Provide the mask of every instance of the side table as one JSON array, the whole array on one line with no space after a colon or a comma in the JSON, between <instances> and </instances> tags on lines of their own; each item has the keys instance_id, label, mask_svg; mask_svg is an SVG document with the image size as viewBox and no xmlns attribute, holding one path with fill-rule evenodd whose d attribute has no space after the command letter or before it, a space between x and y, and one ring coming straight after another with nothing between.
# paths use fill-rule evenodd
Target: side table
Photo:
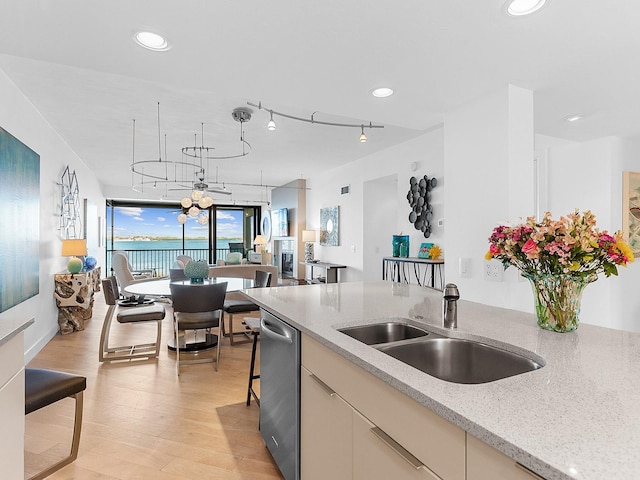
<instances>
[{"instance_id":1,"label":"side table","mask_svg":"<svg viewBox=\"0 0 640 480\"><path fill-rule=\"evenodd\" d=\"M76 331L84 330L84 322L92 317L93 298L94 292L100 291L100 267L98 267L88 272L82 272L75 274L63 272L54 275L55 284L54 295L58 309L58 322L61 334L67 334Z\"/></svg>"}]
</instances>

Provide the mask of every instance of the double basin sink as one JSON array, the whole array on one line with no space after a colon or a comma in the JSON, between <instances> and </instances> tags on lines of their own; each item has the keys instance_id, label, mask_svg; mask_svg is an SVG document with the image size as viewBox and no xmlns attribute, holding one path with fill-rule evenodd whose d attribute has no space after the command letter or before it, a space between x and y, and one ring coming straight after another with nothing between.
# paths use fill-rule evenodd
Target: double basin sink
<instances>
[{"instance_id":1,"label":"double basin sink","mask_svg":"<svg viewBox=\"0 0 640 480\"><path fill-rule=\"evenodd\" d=\"M542 364L517 353L473 340L445 336L428 329L417 327L399 319L392 321L337 329L339 331L423 372L445 381L463 384L477 384L490 382L532 371L541 368Z\"/></svg>"}]
</instances>

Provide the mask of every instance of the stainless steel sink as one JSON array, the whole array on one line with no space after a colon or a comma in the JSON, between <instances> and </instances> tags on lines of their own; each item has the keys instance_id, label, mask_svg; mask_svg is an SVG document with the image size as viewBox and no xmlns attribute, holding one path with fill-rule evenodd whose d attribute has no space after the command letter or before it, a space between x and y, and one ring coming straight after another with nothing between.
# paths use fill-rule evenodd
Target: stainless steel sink
<instances>
[{"instance_id":1,"label":"stainless steel sink","mask_svg":"<svg viewBox=\"0 0 640 480\"><path fill-rule=\"evenodd\" d=\"M419 341L380 346L379 350L425 373L446 381L463 384L474 384L485 383L539 369L542 365L521 355L475 341L453 338L441 337L443 338L431 338Z\"/></svg>"},{"instance_id":2,"label":"stainless steel sink","mask_svg":"<svg viewBox=\"0 0 640 480\"><path fill-rule=\"evenodd\" d=\"M371 324L339 329L337 330L368 345L374 345L411 339L426 336L429 332L403 322L389 321L390 322Z\"/></svg>"}]
</instances>

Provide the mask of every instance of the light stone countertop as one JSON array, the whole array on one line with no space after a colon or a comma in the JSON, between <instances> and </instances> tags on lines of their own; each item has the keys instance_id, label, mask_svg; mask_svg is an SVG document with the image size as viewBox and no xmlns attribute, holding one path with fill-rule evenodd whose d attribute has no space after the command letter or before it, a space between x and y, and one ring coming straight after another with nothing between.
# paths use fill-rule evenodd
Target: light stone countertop
<instances>
[{"instance_id":1,"label":"light stone countertop","mask_svg":"<svg viewBox=\"0 0 640 480\"><path fill-rule=\"evenodd\" d=\"M522 349L544 359L546 365L539 370L484 384L470 385L450 383L423 373L336 330L340 327L386 321L390 317L405 317L413 324L425 323L433 327L441 327L442 292L421 287L387 282L353 282L245 290L247 296L285 321L450 421L547 479L631 479L640 477L640 334L581 324L576 332L561 334L539 329L534 315L460 300L458 304L458 328L450 336L483 340L489 344L507 343L522 353Z\"/></svg>"}]
</instances>

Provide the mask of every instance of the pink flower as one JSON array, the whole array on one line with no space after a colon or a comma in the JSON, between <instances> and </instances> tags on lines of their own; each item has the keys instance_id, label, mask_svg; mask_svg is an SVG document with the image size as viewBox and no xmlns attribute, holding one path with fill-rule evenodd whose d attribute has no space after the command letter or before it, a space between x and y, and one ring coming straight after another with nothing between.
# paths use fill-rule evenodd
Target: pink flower
<instances>
[{"instance_id":1,"label":"pink flower","mask_svg":"<svg viewBox=\"0 0 640 480\"><path fill-rule=\"evenodd\" d=\"M538 258L540 251L539 247L534 240L530 239L522 246L522 252L530 259Z\"/></svg>"}]
</instances>

